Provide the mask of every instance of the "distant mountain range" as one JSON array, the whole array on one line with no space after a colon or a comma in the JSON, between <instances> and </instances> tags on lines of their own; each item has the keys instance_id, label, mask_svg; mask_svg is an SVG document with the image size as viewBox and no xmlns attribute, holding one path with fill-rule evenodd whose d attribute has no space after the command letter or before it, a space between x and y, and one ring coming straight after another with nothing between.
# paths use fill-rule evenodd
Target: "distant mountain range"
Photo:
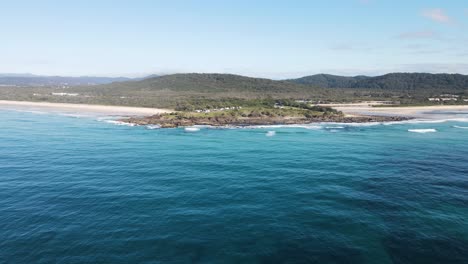
<instances>
[{"instance_id":1,"label":"distant mountain range","mask_svg":"<svg viewBox=\"0 0 468 264\"><path fill-rule=\"evenodd\" d=\"M436 94L440 91L460 93L468 93L468 76L459 74L400 73L393 73L375 77L363 76L350 77L321 74L286 80L274 80L262 78L255 78L229 74L210 74L189 73L185 74L174 74L122 82L116 82L95 87L98 91L118 92L136 92L140 91L151 92L171 91L177 94L183 93L204 94L209 97L216 95L226 95L235 96L241 94L248 94L252 96L295 96L299 95L310 96L328 93L338 93L332 89L342 89L364 90L380 92L388 92L426 94ZM94 89L91 86L88 90Z\"/></svg>"},{"instance_id":2,"label":"distant mountain range","mask_svg":"<svg viewBox=\"0 0 468 264\"><path fill-rule=\"evenodd\" d=\"M455 90L463 90L468 89L468 76L459 74L440 74L418 73L391 73L385 75L372 77L366 76L361 76L349 77L324 74L320 74L308 76L296 79L290 79L289 82L317 87L328 88L346 88L369 89L398 90L432 90L436 89Z\"/></svg>"},{"instance_id":3,"label":"distant mountain range","mask_svg":"<svg viewBox=\"0 0 468 264\"><path fill-rule=\"evenodd\" d=\"M89 96L84 100L94 100L90 103L108 104L111 105L127 105L153 107L163 107L174 108L180 103L185 103L194 99L219 100L236 98L245 99L270 98L324 98L330 89L318 88L286 81L282 81L260 78L255 78L230 74L186 73L188 74L174 74L157 77L121 82L117 82L95 86L86 86L76 87L66 90L76 93ZM66 98L69 100L74 100L74 98Z\"/></svg>"},{"instance_id":4,"label":"distant mountain range","mask_svg":"<svg viewBox=\"0 0 468 264\"><path fill-rule=\"evenodd\" d=\"M117 82L134 81L143 80L147 78L154 78L158 75L152 75L140 78L114 77L102 77L86 76L76 77L54 76L45 76L29 74L11 74L5 73L0 75L0 85L3 86L84 86L106 84Z\"/></svg>"},{"instance_id":5,"label":"distant mountain range","mask_svg":"<svg viewBox=\"0 0 468 264\"><path fill-rule=\"evenodd\" d=\"M5 74L0 74L0 85L7 86L72 86L89 85L93 85L106 84L114 82L128 81L132 79L129 78L121 77L92 77L88 76L78 77L47 76L40 76L24 74L15 74L11 75Z\"/></svg>"},{"instance_id":6,"label":"distant mountain range","mask_svg":"<svg viewBox=\"0 0 468 264\"><path fill-rule=\"evenodd\" d=\"M183 74L174 74L154 77L150 77L139 80L135 80L123 82L116 82L98 87L104 89L142 91L154 91L163 90L197 92L235 92L268 93L283 93L289 91L304 90L310 90L308 86L286 81L279 81L262 78L256 78L230 74L204 73L187 73Z\"/></svg>"},{"instance_id":7,"label":"distant mountain range","mask_svg":"<svg viewBox=\"0 0 468 264\"><path fill-rule=\"evenodd\" d=\"M92 77L55 77L33 76L0 77L0 86L4 83L27 86L32 86L28 89L20 89L5 87L0 90L0 98L8 100L46 100L56 102L72 102L117 105L125 105L155 107L175 107L177 104L195 99L218 100L237 98L244 99L273 98L283 98L320 101L343 102L365 100L390 100L408 104L427 103L427 98L444 94L455 94L463 98L468 97L468 76L457 74L396 73L373 77L365 76L348 77L323 74L308 76L296 79L282 80L274 80L263 78L255 78L231 74L188 73L157 76L136 79L124 78ZM72 97L51 95L55 92L75 93L79 95Z\"/></svg>"},{"instance_id":8,"label":"distant mountain range","mask_svg":"<svg viewBox=\"0 0 468 264\"><path fill-rule=\"evenodd\" d=\"M366 76L357 76L351 77L326 74L319 74L307 76L300 78L277 81L259 78L253 78L230 74L189 74L175 74L163 76L151 75L140 78L114 77L97 77L89 76L75 77L53 76L44 76L29 74L0 74L0 86L85 86L104 85L114 83L118 83L119 87L125 86L140 87L145 86L155 88L161 85L165 88L188 89L193 89L198 90L203 87L203 90L218 89L225 89L229 90L244 89L255 91L263 90L268 91L272 89L276 91L283 87L288 89L292 88L291 83L318 88L345 88L368 89L397 90L419 90L423 89L428 90L440 89L453 90L461 90L468 89L468 76L459 74L401 73L392 73L374 77Z\"/></svg>"}]
</instances>

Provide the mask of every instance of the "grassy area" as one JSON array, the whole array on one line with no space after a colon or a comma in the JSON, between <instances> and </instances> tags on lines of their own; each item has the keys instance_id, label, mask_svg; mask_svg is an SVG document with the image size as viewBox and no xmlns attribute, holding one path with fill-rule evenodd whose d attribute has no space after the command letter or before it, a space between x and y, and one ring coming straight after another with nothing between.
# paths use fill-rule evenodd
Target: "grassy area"
<instances>
[{"instance_id":1,"label":"grassy area","mask_svg":"<svg viewBox=\"0 0 468 264\"><path fill-rule=\"evenodd\" d=\"M176 110L181 111L171 115L187 117L201 117L205 118L214 117L231 117L235 118L246 117L315 117L326 115L336 115L341 113L329 107L315 106L309 104L296 102L294 99L256 99L248 100L244 99L230 98L232 99L212 100L205 99L201 100L191 100L177 105Z\"/></svg>"}]
</instances>

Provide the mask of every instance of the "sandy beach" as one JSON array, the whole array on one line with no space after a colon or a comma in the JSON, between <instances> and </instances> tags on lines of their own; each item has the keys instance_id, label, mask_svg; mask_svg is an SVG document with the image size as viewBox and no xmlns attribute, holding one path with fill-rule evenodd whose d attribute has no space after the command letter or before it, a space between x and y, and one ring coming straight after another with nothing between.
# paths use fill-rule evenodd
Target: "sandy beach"
<instances>
[{"instance_id":1,"label":"sandy beach","mask_svg":"<svg viewBox=\"0 0 468 264\"><path fill-rule=\"evenodd\" d=\"M17 101L12 101L0 100L0 108L9 109L32 110L36 110L62 112L85 113L100 114L105 115L128 116L142 116L153 115L163 113L171 112L174 110L166 109L137 107L135 107L100 105L78 104L60 103L39 102Z\"/></svg>"},{"instance_id":2,"label":"sandy beach","mask_svg":"<svg viewBox=\"0 0 468 264\"><path fill-rule=\"evenodd\" d=\"M12 101L0 100L0 109L11 109L73 113L84 113L104 115L115 116L148 116L163 113L173 112L175 110L167 109L136 107L117 106L103 105L75 104L63 103L36 102L22 101ZM383 106L375 107L371 104L367 103L354 103L350 104L327 104L322 106L327 106L332 107L344 113L348 116L373 115L384 116L398 116L418 118L440 118L442 114L448 116L455 116L458 112L459 114L468 112L468 105L423 106L407 107L387 107Z\"/></svg>"},{"instance_id":3,"label":"sandy beach","mask_svg":"<svg viewBox=\"0 0 468 264\"><path fill-rule=\"evenodd\" d=\"M468 105L451 105L429 106L423 106L387 107L383 106L375 107L366 103L359 103L355 104L328 104L323 106L332 107L350 116L361 115L384 115L401 116L419 118L433 118L440 117L441 114L447 115L455 115L458 113L468 112Z\"/></svg>"}]
</instances>

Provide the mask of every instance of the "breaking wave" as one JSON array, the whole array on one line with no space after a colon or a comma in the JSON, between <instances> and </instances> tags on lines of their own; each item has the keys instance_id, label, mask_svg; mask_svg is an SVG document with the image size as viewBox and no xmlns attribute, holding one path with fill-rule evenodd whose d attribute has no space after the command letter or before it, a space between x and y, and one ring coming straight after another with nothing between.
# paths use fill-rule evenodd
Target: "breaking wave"
<instances>
[{"instance_id":1,"label":"breaking wave","mask_svg":"<svg viewBox=\"0 0 468 264\"><path fill-rule=\"evenodd\" d=\"M419 133L434 133L438 131L435 129L408 129L408 132Z\"/></svg>"},{"instance_id":2,"label":"breaking wave","mask_svg":"<svg viewBox=\"0 0 468 264\"><path fill-rule=\"evenodd\" d=\"M186 127L185 126L184 131L189 132L196 132L200 130L200 128L196 127Z\"/></svg>"},{"instance_id":3,"label":"breaking wave","mask_svg":"<svg viewBox=\"0 0 468 264\"><path fill-rule=\"evenodd\" d=\"M128 126L132 127L137 125L133 123L129 123L115 120L103 120L104 122L116 125L123 126Z\"/></svg>"},{"instance_id":4,"label":"breaking wave","mask_svg":"<svg viewBox=\"0 0 468 264\"><path fill-rule=\"evenodd\" d=\"M150 130L159 129L162 127L159 125L147 125L146 128Z\"/></svg>"}]
</instances>

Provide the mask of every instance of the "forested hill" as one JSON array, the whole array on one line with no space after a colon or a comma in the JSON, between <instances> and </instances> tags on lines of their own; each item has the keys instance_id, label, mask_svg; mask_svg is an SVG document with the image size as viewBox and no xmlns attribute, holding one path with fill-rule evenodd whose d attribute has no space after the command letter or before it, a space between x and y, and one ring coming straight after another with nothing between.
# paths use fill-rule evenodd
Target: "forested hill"
<instances>
[{"instance_id":1,"label":"forested hill","mask_svg":"<svg viewBox=\"0 0 468 264\"><path fill-rule=\"evenodd\" d=\"M105 104L168 107L173 107L180 102L185 102L194 99L205 99L216 100L228 98L248 99L269 98L291 98L304 99L313 98L317 100L329 98L337 98L340 92L333 89L320 88L284 81L280 81L229 74L213 74L188 73L184 74L175 74L167 75L136 81L117 82L103 85L82 87L74 87L62 91L77 93L83 97L77 98L58 98L61 100L81 100L87 102Z\"/></svg>"},{"instance_id":2,"label":"forested hill","mask_svg":"<svg viewBox=\"0 0 468 264\"><path fill-rule=\"evenodd\" d=\"M428 103L428 98L447 93L455 94L463 98L468 97L468 76L456 74L443 74L397 73L374 77L359 76L355 77L348 77L328 75L315 75L293 80L282 81L248 77L230 74L209 74L190 73L167 75L136 80L97 85L75 86L64 87L60 86L14 87L0 86L0 99L11 100L39 101L120 105L173 108L182 103L194 100L258 99L284 99L309 100L317 102L352 102L366 100L386 100L397 101L403 104L415 104ZM461 103L465 101L460 100L456 102L451 101L446 103Z\"/></svg>"},{"instance_id":3,"label":"forested hill","mask_svg":"<svg viewBox=\"0 0 468 264\"><path fill-rule=\"evenodd\" d=\"M277 81L268 79L247 77L238 75L228 74L210 74L189 73L185 74L175 74L145 79L139 81L121 82L97 86L99 87L91 87L92 90L97 90L101 92L111 91L114 92L118 91L125 92L130 91L134 92L138 91L149 92L168 91L180 93L196 93L194 94L205 93L209 94L218 93L235 93L246 94L267 95L296 93L301 93L322 90L305 85L284 81Z\"/></svg>"},{"instance_id":4,"label":"forested hill","mask_svg":"<svg viewBox=\"0 0 468 264\"><path fill-rule=\"evenodd\" d=\"M308 76L296 79L287 80L290 82L318 87L331 88L355 88L372 89L395 90L415 91L416 90L435 90L439 89L448 90L464 90L468 89L468 76L459 74L440 74L418 73L391 73L385 75L373 77L364 76L348 77L332 75L322 74Z\"/></svg>"}]
</instances>

